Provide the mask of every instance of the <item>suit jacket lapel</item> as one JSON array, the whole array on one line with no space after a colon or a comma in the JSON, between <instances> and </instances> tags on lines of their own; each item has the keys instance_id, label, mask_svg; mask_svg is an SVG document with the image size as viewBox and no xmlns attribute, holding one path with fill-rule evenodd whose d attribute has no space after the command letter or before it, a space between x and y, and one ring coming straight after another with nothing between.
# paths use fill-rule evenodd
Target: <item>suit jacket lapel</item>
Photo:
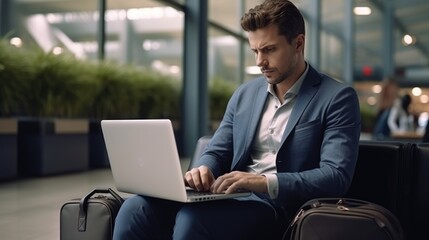
<instances>
[{"instance_id":1,"label":"suit jacket lapel","mask_svg":"<svg viewBox=\"0 0 429 240\"><path fill-rule=\"evenodd\" d=\"M309 65L309 70L305 79L299 91L295 105L293 108L284 133L282 139L282 145L285 140L289 135L292 130L296 125L301 116L309 103L316 93L318 89L317 86L321 80L320 75Z\"/></svg>"},{"instance_id":2,"label":"suit jacket lapel","mask_svg":"<svg viewBox=\"0 0 429 240\"><path fill-rule=\"evenodd\" d=\"M267 88L267 84L265 81L265 84L261 84L258 89L255 90L254 101L250 101L246 107L251 111L249 124L248 125L248 130L245 137L244 141L244 149L239 157L235 159L231 166L231 170L239 168L238 164L240 163L240 165L247 164L247 160L249 159L251 146L255 134L265 105L266 99L268 95Z\"/></svg>"},{"instance_id":3,"label":"suit jacket lapel","mask_svg":"<svg viewBox=\"0 0 429 240\"><path fill-rule=\"evenodd\" d=\"M253 105L248 108L252 109L252 113L250 122L249 126L249 130L247 134L246 141L245 146L246 144L246 148L249 148L252 142L258 126L263 113L263 111L268 94L267 89L267 84L264 84L260 86L255 95L255 100L256 100Z\"/></svg>"}]
</instances>

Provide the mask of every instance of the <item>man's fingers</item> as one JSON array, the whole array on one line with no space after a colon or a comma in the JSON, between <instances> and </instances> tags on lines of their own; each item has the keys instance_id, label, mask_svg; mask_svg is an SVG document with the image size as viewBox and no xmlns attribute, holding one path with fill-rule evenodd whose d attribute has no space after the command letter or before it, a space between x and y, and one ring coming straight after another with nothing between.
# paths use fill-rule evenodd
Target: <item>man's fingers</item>
<instances>
[{"instance_id":1,"label":"man's fingers","mask_svg":"<svg viewBox=\"0 0 429 240\"><path fill-rule=\"evenodd\" d=\"M209 190L211 185L214 180L213 174L211 172L207 167L203 166L200 166L202 167L192 169L185 174L185 182L186 180L188 186L197 190L198 191L207 191Z\"/></svg>"},{"instance_id":2,"label":"man's fingers","mask_svg":"<svg viewBox=\"0 0 429 240\"><path fill-rule=\"evenodd\" d=\"M184 177L185 183L185 185L191 187L191 188L195 188L195 185L193 181L192 176L189 170L188 172L186 172Z\"/></svg>"},{"instance_id":3,"label":"man's fingers","mask_svg":"<svg viewBox=\"0 0 429 240\"><path fill-rule=\"evenodd\" d=\"M228 173L216 179L212 185L211 190L213 192L218 193L231 192L231 189L229 192L228 190L236 181L234 177L234 174L230 173Z\"/></svg>"},{"instance_id":4,"label":"man's fingers","mask_svg":"<svg viewBox=\"0 0 429 240\"><path fill-rule=\"evenodd\" d=\"M202 186L204 191L209 191L211 186L214 181L214 177L211 171L206 167L204 166L199 168L200 177Z\"/></svg>"},{"instance_id":5,"label":"man's fingers","mask_svg":"<svg viewBox=\"0 0 429 240\"><path fill-rule=\"evenodd\" d=\"M257 175L257 174L234 171L235 172L228 173L217 178L215 182L212 184L211 191L217 193L230 193L239 191L244 189L255 192L266 192L267 188L266 177L262 175Z\"/></svg>"}]
</instances>

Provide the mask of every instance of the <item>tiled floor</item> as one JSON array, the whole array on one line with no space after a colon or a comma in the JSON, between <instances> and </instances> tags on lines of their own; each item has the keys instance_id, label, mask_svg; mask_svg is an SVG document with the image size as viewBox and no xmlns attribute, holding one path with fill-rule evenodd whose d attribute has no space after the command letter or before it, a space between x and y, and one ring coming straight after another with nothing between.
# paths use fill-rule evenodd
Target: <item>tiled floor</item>
<instances>
[{"instance_id":1,"label":"tiled floor","mask_svg":"<svg viewBox=\"0 0 429 240\"><path fill-rule=\"evenodd\" d=\"M96 187L114 187L110 169L103 169L79 173L21 180L0 184L0 239L11 240L59 240L59 212L63 203L73 198L79 198Z\"/></svg>"},{"instance_id":2,"label":"tiled floor","mask_svg":"<svg viewBox=\"0 0 429 240\"><path fill-rule=\"evenodd\" d=\"M43 177L19 180L0 183L0 240L59 240L59 215L62 204L71 199L81 197L97 187L110 187L116 191L110 169L103 169L56 176ZM125 197L129 194L119 193ZM186 160L182 163L186 166L187 162Z\"/></svg>"}]
</instances>

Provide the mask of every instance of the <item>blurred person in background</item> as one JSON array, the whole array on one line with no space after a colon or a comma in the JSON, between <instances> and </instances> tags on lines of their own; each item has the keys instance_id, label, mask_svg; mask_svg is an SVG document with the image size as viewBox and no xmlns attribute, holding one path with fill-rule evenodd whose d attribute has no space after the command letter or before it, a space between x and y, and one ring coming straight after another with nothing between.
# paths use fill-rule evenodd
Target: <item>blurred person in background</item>
<instances>
[{"instance_id":1,"label":"blurred person in background","mask_svg":"<svg viewBox=\"0 0 429 240\"><path fill-rule=\"evenodd\" d=\"M399 87L396 81L393 77L389 77L382 81L382 88L379 96L379 100L378 111L376 117L375 124L373 132L374 138L379 140L390 137L390 129L388 125L388 120L391 108L398 97Z\"/></svg>"},{"instance_id":2,"label":"blurred person in background","mask_svg":"<svg viewBox=\"0 0 429 240\"><path fill-rule=\"evenodd\" d=\"M414 125L415 120L414 115L410 113L409 109L412 102L412 98L409 94L405 94L401 97L396 99L393 105L390 110L389 116L387 121L391 134L391 135L400 134L411 132L415 131L415 123Z\"/></svg>"},{"instance_id":3,"label":"blurred person in background","mask_svg":"<svg viewBox=\"0 0 429 240\"><path fill-rule=\"evenodd\" d=\"M429 142L429 119L426 124L425 130L424 134L422 138L422 142Z\"/></svg>"}]
</instances>

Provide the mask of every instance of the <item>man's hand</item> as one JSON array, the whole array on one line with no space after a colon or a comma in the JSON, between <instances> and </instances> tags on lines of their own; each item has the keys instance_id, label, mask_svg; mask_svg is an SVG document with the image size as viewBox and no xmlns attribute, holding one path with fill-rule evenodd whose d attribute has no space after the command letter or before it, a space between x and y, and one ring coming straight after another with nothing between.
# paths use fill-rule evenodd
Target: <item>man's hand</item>
<instances>
[{"instance_id":1,"label":"man's hand","mask_svg":"<svg viewBox=\"0 0 429 240\"><path fill-rule=\"evenodd\" d=\"M262 175L258 175L253 173L249 173L236 171L229 173L225 174L216 179L210 189L213 193L231 193L239 191L242 189L248 190L254 192L262 192L264 193L268 191L267 186L266 177Z\"/></svg>"},{"instance_id":2,"label":"man's hand","mask_svg":"<svg viewBox=\"0 0 429 240\"><path fill-rule=\"evenodd\" d=\"M201 167L191 169L190 171L186 172L185 177L185 184L190 187L198 191L209 191L211 186L215 180L213 174L208 167L204 166L199 166Z\"/></svg>"}]
</instances>

